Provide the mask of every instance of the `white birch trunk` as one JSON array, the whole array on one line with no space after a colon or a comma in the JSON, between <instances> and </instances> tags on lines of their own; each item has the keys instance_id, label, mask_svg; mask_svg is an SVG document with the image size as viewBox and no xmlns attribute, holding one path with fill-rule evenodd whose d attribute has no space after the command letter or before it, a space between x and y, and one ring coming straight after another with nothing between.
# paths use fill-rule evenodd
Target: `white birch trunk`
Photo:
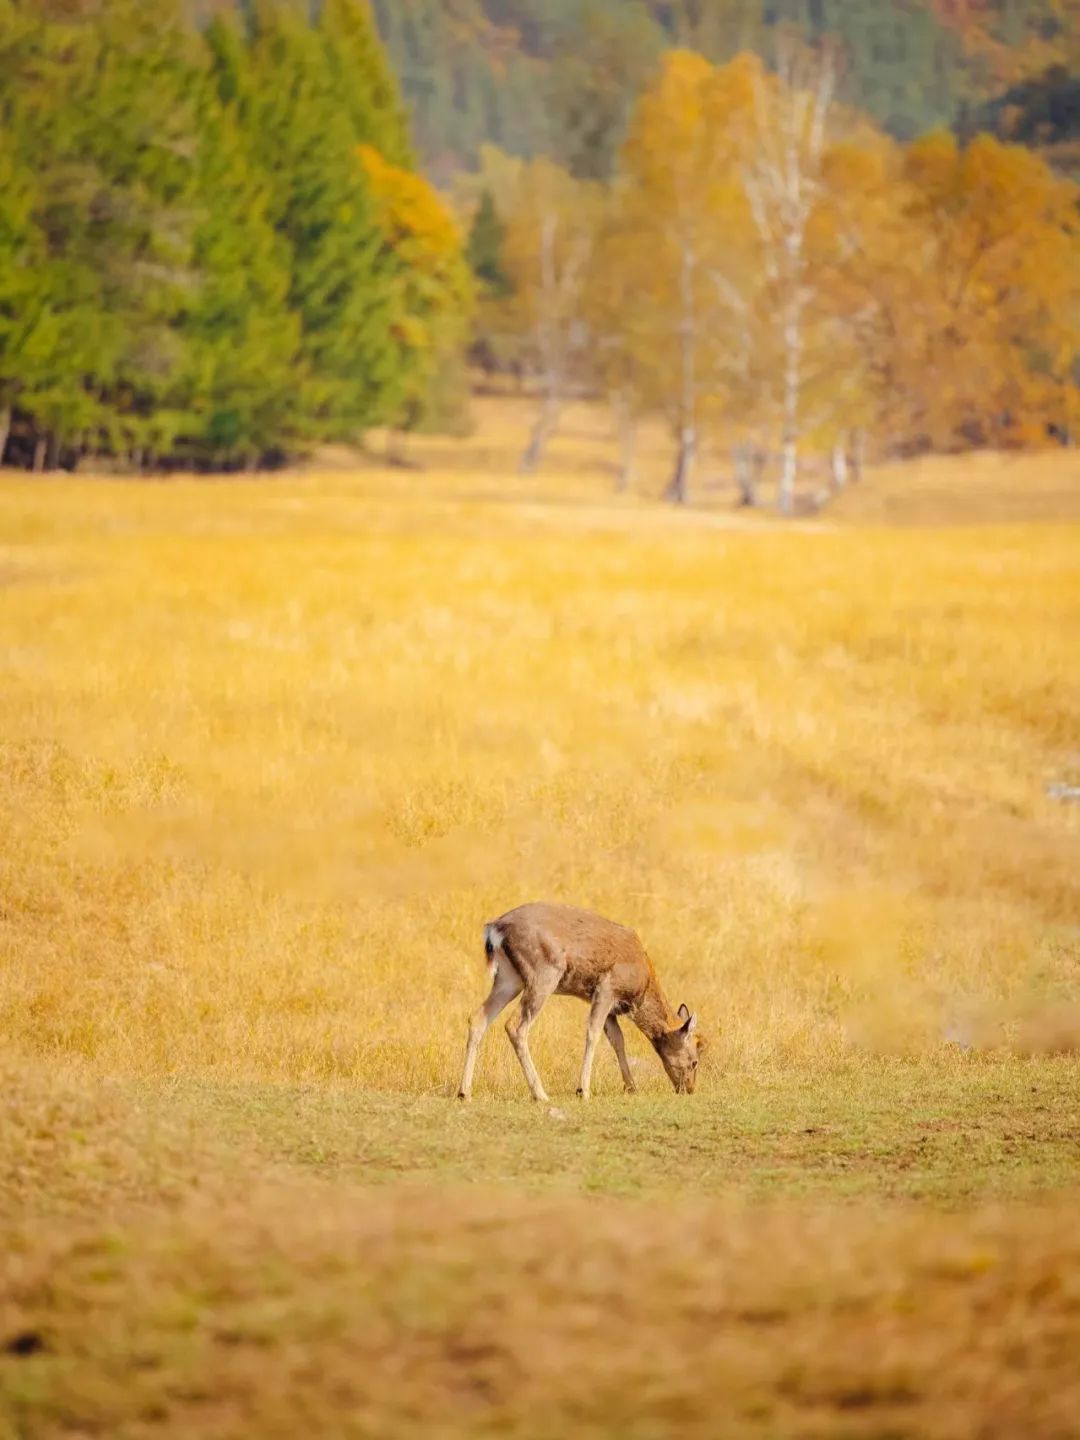
<instances>
[{"instance_id":1,"label":"white birch trunk","mask_svg":"<svg viewBox=\"0 0 1080 1440\"><path fill-rule=\"evenodd\" d=\"M697 345L698 339L695 288L697 257L692 244L683 240L680 283L681 312L679 337L680 372L680 418L678 451L675 470L667 492L667 498L677 505L688 505L698 447L697 403Z\"/></svg>"},{"instance_id":2,"label":"white birch trunk","mask_svg":"<svg viewBox=\"0 0 1080 1440\"><path fill-rule=\"evenodd\" d=\"M633 408L628 396L620 392L613 397L613 406L619 443L620 455L619 468L616 488L618 493L626 493L632 488L635 476L637 429Z\"/></svg>"},{"instance_id":3,"label":"white birch trunk","mask_svg":"<svg viewBox=\"0 0 1080 1440\"><path fill-rule=\"evenodd\" d=\"M778 69L779 93L760 87L756 102L760 159L746 181L748 198L765 254L765 270L777 288L777 316L783 360L782 395L780 399L781 469L777 497L778 508L787 515L794 511L803 431L803 401L806 310L810 296L805 248L807 232L820 182L828 115L836 79L831 63L824 62L810 72L791 49L781 53Z\"/></svg>"},{"instance_id":4,"label":"white birch trunk","mask_svg":"<svg viewBox=\"0 0 1080 1440\"><path fill-rule=\"evenodd\" d=\"M833 489L838 492L843 490L847 487L849 476L849 464L847 451L845 445L841 442L833 446L831 460L831 468Z\"/></svg>"},{"instance_id":5,"label":"white birch trunk","mask_svg":"<svg viewBox=\"0 0 1080 1440\"><path fill-rule=\"evenodd\" d=\"M570 234L560 249L560 214L550 208L543 220L540 237L538 310L536 336L544 397L541 411L520 464L523 473L535 470L558 428L573 357L581 343L580 298L596 233L588 226Z\"/></svg>"}]
</instances>

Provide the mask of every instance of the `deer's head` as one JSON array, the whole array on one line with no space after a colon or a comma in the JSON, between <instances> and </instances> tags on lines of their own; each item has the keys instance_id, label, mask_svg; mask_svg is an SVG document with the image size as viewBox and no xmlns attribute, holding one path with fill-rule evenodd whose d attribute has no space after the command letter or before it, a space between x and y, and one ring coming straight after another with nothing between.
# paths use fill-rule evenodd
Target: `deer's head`
<instances>
[{"instance_id":1,"label":"deer's head","mask_svg":"<svg viewBox=\"0 0 1080 1440\"><path fill-rule=\"evenodd\" d=\"M667 1074L678 1094L692 1094L696 1086L700 1055L705 1047L705 1041L697 1032L697 1016L691 1013L686 1005L681 1004L678 1011L679 1025L661 1036L655 1043L655 1047Z\"/></svg>"}]
</instances>

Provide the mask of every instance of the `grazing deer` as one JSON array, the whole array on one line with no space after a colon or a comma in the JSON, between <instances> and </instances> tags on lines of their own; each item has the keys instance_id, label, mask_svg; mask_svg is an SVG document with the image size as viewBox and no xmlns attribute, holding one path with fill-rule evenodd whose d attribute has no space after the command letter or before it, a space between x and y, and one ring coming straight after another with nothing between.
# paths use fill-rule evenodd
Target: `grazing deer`
<instances>
[{"instance_id":1,"label":"grazing deer","mask_svg":"<svg viewBox=\"0 0 1080 1440\"><path fill-rule=\"evenodd\" d=\"M477 1055L488 1026L515 997L522 994L520 1009L505 1027L535 1100L549 1100L529 1052L528 1031L552 994L571 995L590 1003L578 1095L588 1099L595 1051L603 1029L616 1054L627 1093L636 1090L617 1016L626 1014L650 1040L678 1094L694 1092L703 1040L696 1032L696 1018L684 1004L673 1014L664 995L651 962L635 932L585 910L555 904L533 903L516 908L485 927L485 945L492 982L491 994L471 1019L459 1098L470 1098Z\"/></svg>"}]
</instances>

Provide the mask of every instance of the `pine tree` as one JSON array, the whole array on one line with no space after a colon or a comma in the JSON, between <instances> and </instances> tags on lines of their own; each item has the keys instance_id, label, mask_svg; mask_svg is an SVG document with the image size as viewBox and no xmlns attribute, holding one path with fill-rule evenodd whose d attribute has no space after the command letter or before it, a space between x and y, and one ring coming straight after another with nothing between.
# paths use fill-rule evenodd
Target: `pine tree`
<instances>
[{"instance_id":1,"label":"pine tree","mask_svg":"<svg viewBox=\"0 0 1080 1440\"><path fill-rule=\"evenodd\" d=\"M218 18L206 35L214 61L213 84L207 84L201 109L198 179L199 222L194 237L194 263L199 281L183 323L190 347L190 412L184 438L185 449L196 463L251 463L270 453L280 452L302 433L298 379L301 321L288 308L290 254L269 220L270 186L256 171L238 117L247 64L241 35L234 23Z\"/></svg>"},{"instance_id":2,"label":"pine tree","mask_svg":"<svg viewBox=\"0 0 1080 1440\"><path fill-rule=\"evenodd\" d=\"M39 273L41 238L33 222L33 177L17 162L7 120L0 121L0 459L2 463L11 431L14 407L20 391L22 378L22 353L25 343L27 318L33 311L35 286Z\"/></svg>"},{"instance_id":3,"label":"pine tree","mask_svg":"<svg viewBox=\"0 0 1080 1440\"><path fill-rule=\"evenodd\" d=\"M498 213L491 190L485 187L471 225L467 247L467 258L473 274L486 296L493 299L506 299L512 292L512 284L504 263L503 250L506 239L506 228Z\"/></svg>"},{"instance_id":4,"label":"pine tree","mask_svg":"<svg viewBox=\"0 0 1080 1440\"><path fill-rule=\"evenodd\" d=\"M340 105L323 40L292 7L267 0L255 4L250 86L240 105L240 118L251 144L252 158L270 183L268 217L291 251L289 305L301 318L304 368L300 386L300 405L316 436L347 438L385 417L385 395L394 383L395 362L393 295L386 283L382 239L369 188L360 162L350 117Z\"/></svg>"},{"instance_id":5,"label":"pine tree","mask_svg":"<svg viewBox=\"0 0 1080 1440\"><path fill-rule=\"evenodd\" d=\"M21 61L5 70L4 89L15 163L34 175L33 222L42 239L18 348L17 401L34 435L35 463L49 463L85 447L119 449L140 457L149 449L169 445L176 428L175 388L183 366L183 342L172 324L189 278L190 236L188 214L194 150L192 50L174 6L164 5L150 18L136 0L105 0L94 19L42 20L39 6L23 11L35 19L24 37Z\"/></svg>"},{"instance_id":6,"label":"pine tree","mask_svg":"<svg viewBox=\"0 0 1080 1440\"><path fill-rule=\"evenodd\" d=\"M13 421L13 411L22 386L22 356L28 323L36 308L35 291L40 287L44 239L34 221L35 176L26 161L25 146L21 146L18 128L26 119L19 112L17 92L11 81L24 61L23 54L30 28L20 19L9 0L0 0L0 464L4 459Z\"/></svg>"},{"instance_id":7,"label":"pine tree","mask_svg":"<svg viewBox=\"0 0 1080 1440\"><path fill-rule=\"evenodd\" d=\"M188 0L66 0L0 1L0 448L39 465L70 462L86 451L143 465L167 458L202 464L244 464L322 436L354 436L370 423L421 413L425 385L455 342L470 289L456 230L432 191L413 174L406 119L364 0L328 0L317 22L294 0L255 0L243 22L222 15L202 34L187 25Z\"/></svg>"},{"instance_id":8,"label":"pine tree","mask_svg":"<svg viewBox=\"0 0 1080 1440\"><path fill-rule=\"evenodd\" d=\"M415 164L408 123L396 80L380 40L366 0L325 0L317 23L338 100L347 113L356 142L373 147L391 164L403 169L413 169Z\"/></svg>"},{"instance_id":9,"label":"pine tree","mask_svg":"<svg viewBox=\"0 0 1080 1440\"><path fill-rule=\"evenodd\" d=\"M611 176L635 101L663 51L663 33L639 4L613 11L598 0L590 0L564 30L555 46L547 97L553 119L555 156L578 178L601 180Z\"/></svg>"}]
</instances>

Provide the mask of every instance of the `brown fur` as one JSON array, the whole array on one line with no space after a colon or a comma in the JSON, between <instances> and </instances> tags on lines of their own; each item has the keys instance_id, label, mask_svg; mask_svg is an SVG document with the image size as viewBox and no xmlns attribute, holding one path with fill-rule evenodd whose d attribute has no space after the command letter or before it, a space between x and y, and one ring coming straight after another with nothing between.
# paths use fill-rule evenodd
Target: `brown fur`
<instances>
[{"instance_id":1,"label":"brown fur","mask_svg":"<svg viewBox=\"0 0 1080 1440\"><path fill-rule=\"evenodd\" d=\"M684 1006L675 1014L666 999L653 966L637 935L631 930L586 910L551 903L531 903L511 910L485 928L493 979L492 994L472 1019L459 1097L468 1099L479 1044L490 1022L518 993L522 994L521 1012L508 1023L507 1030L535 1099L547 1099L528 1050L528 1030L551 994L571 995L591 1005L579 1095L588 1098L595 1043L602 1028L616 1052L627 1091L634 1090L617 1017L626 1014L651 1041L676 1090L690 1093L695 1087L698 1058L704 1043L695 1032L696 1020Z\"/></svg>"}]
</instances>

